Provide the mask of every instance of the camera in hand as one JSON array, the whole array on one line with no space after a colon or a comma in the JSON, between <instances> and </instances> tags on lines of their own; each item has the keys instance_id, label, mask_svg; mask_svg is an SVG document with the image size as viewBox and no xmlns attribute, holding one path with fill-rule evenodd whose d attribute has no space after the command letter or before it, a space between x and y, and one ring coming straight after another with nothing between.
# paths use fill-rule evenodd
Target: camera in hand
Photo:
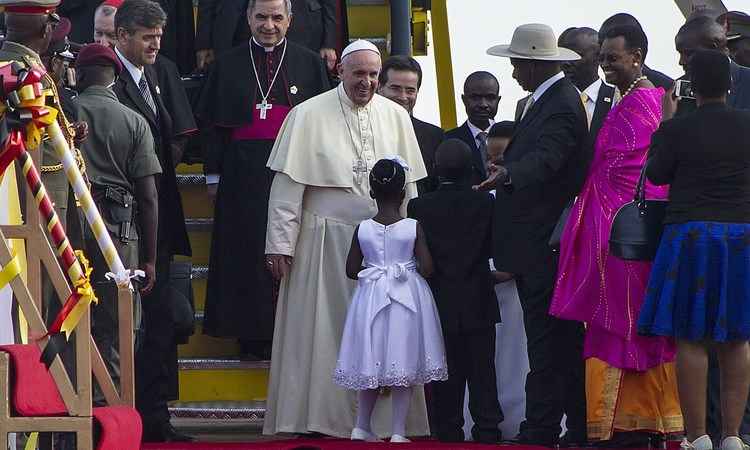
<instances>
[{"instance_id":1,"label":"camera in hand","mask_svg":"<svg viewBox=\"0 0 750 450\"><path fill-rule=\"evenodd\" d=\"M676 86L675 93L678 98L683 99L681 98L695 99L695 97L692 86L691 81L687 80L676 80Z\"/></svg>"}]
</instances>

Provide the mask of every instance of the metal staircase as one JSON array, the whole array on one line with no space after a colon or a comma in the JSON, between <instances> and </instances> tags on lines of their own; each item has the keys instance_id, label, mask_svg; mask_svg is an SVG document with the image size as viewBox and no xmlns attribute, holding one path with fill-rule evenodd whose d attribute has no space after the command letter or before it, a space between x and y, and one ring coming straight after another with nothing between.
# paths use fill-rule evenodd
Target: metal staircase
<instances>
[{"instance_id":1,"label":"metal staircase","mask_svg":"<svg viewBox=\"0 0 750 450\"><path fill-rule=\"evenodd\" d=\"M180 399L169 406L173 425L189 433L223 434L228 433L260 434L265 413L266 391L270 361L243 361L237 358L240 350L236 340L211 337L203 334L202 329L203 312L205 301L212 227L213 223L213 202L206 190L201 164L181 164L178 168L178 182L186 218L186 225L193 251L192 283L196 309L196 331L187 344L178 348Z\"/></svg>"}]
</instances>

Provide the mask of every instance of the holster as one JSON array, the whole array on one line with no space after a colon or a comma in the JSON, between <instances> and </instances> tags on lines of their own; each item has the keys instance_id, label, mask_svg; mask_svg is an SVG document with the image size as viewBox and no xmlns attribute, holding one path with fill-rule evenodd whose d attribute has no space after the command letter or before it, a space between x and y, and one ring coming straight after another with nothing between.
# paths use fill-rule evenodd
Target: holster
<instances>
[{"instance_id":1,"label":"holster","mask_svg":"<svg viewBox=\"0 0 750 450\"><path fill-rule=\"evenodd\" d=\"M97 203L104 207L106 218L110 223L119 225L119 239L124 244L129 243L131 227L134 220L136 208L134 196L127 190L120 186L96 184L92 184L92 193L94 198Z\"/></svg>"}]
</instances>

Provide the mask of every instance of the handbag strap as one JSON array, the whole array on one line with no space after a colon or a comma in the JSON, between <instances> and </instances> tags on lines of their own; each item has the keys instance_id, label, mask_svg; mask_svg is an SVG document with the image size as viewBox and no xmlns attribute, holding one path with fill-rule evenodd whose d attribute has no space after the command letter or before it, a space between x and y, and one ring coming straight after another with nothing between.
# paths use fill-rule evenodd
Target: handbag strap
<instances>
[{"instance_id":1,"label":"handbag strap","mask_svg":"<svg viewBox=\"0 0 750 450\"><path fill-rule=\"evenodd\" d=\"M635 190L634 200L639 206L645 202L645 177L646 165L645 163L640 172L639 178Z\"/></svg>"}]
</instances>

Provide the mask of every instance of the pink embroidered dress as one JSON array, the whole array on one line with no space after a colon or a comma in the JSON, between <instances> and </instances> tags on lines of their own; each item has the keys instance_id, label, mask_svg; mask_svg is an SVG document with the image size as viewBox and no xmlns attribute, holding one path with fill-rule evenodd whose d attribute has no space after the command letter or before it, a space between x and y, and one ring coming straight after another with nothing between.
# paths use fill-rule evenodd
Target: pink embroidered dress
<instances>
[{"instance_id":1,"label":"pink embroidered dress","mask_svg":"<svg viewBox=\"0 0 750 450\"><path fill-rule=\"evenodd\" d=\"M626 370L644 371L674 359L675 348L672 341L666 338L642 337L637 334L636 325L648 282L651 266L649 262L626 261L610 255L608 243L612 221L619 208L633 199L635 187L641 170L646 161L652 133L658 128L661 118L661 105L662 89L639 88L634 90L611 109L600 130L595 143L593 159L582 191L575 202L562 236L558 274L550 314L560 318L584 322L587 326L584 347L584 358L597 358L614 367ZM662 199L667 197L668 188L653 186L647 182L646 191L648 199Z\"/></svg>"}]
</instances>

